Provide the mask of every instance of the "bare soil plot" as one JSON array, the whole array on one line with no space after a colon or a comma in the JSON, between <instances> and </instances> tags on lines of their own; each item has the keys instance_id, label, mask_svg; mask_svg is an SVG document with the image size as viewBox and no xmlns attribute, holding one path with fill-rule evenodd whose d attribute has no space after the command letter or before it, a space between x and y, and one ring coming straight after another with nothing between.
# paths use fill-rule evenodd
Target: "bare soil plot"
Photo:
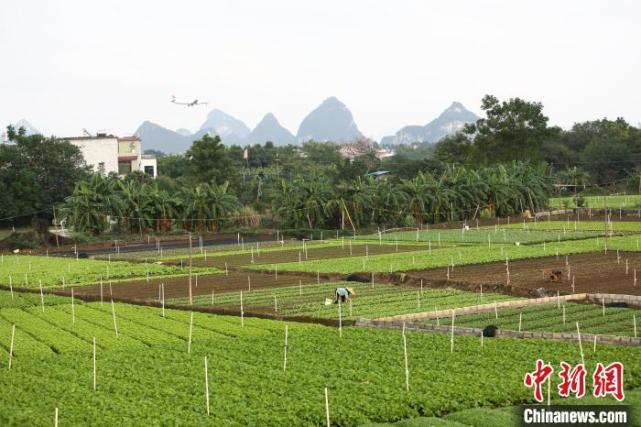
<instances>
[{"instance_id":1,"label":"bare soil plot","mask_svg":"<svg viewBox=\"0 0 641 427\"><path fill-rule=\"evenodd\" d=\"M568 267L565 256L509 261L509 287L507 283L506 262L497 262L456 267L450 270L450 281L473 285L502 285L508 293L511 290L533 291L542 288L549 292L568 294L573 292L572 278L574 278L574 293L597 292L636 295L641 295L641 253L620 252L617 263L617 252L609 250L607 254L602 252L567 256ZM413 280L424 279L427 284L431 281L442 282L447 280L447 267L408 273ZM551 281L545 276L553 269L561 270L561 281ZM636 268L637 283L633 282ZM628 264L626 275L626 259Z\"/></svg>"},{"instance_id":2,"label":"bare soil plot","mask_svg":"<svg viewBox=\"0 0 641 427\"><path fill-rule=\"evenodd\" d=\"M228 275L223 274L192 276L192 296L208 295L212 292L221 293L248 289L250 281L252 289L293 285L297 286L300 280L303 284L316 283L316 276L301 274L281 274L277 275L252 272L244 272L230 271ZM122 300L143 300L159 298L159 284L164 283L165 299L185 297L189 295L189 278L187 276L176 278L156 279L135 281L124 283L115 283L110 287L106 281L103 285L103 295L107 300L110 296ZM86 295L95 296L100 296L100 285L92 285L74 288L74 294L80 296ZM64 291L70 293L69 286ZM56 291L62 291L59 287Z\"/></svg>"},{"instance_id":3,"label":"bare soil plot","mask_svg":"<svg viewBox=\"0 0 641 427\"><path fill-rule=\"evenodd\" d=\"M398 252L416 251L419 247L415 245L374 244L354 244L350 246L347 241L344 246L334 246L322 248L308 248L306 252L300 249L277 251L258 251L254 250L253 257L253 264L270 264L275 263L298 262L300 257L300 261L334 258L340 258L354 256L374 255ZM208 256L206 260L202 257L193 259L193 266L198 267L216 267L221 269L225 269L225 262L229 268L244 266L252 264L252 252L244 254ZM187 261L183 259L183 265L187 265Z\"/></svg>"}]
</instances>

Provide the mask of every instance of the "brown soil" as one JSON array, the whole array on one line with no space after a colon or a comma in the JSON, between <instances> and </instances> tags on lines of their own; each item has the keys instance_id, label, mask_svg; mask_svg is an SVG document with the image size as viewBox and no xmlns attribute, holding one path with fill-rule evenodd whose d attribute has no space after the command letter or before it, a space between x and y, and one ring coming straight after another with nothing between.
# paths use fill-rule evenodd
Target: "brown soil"
<instances>
[{"instance_id":1,"label":"brown soil","mask_svg":"<svg viewBox=\"0 0 641 427\"><path fill-rule=\"evenodd\" d=\"M250 278L252 289L293 285L298 285L299 279L303 284L316 283L316 275L304 274L278 274L277 278L274 274L266 274L254 272L231 272L227 275L220 274L200 276L196 279L195 274L192 278L192 295L210 295L212 290L216 293L228 292L248 289L248 275ZM189 293L189 277L184 277L165 279L152 279L148 282L144 280L124 283L114 283L110 288L108 283L103 284L103 298L113 297L119 300L139 300L158 299L160 282L164 283L165 295L166 299L181 297L187 297ZM100 285L74 287L74 294L80 296L100 296ZM60 288L53 289L58 292L70 293L70 287L64 289ZM320 279L324 281L335 278L321 274Z\"/></svg>"},{"instance_id":2,"label":"brown soil","mask_svg":"<svg viewBox=\"0 0 641 427\"><path fill-rule=\"evenodd\" d=\"M621 252L618 264L616 251L593 253L567 256L570 269L570 279L567 274L568 270L564 256L511 261L509 262L510 282L508 287L505 262L499 262L456 267L450 271L450 282L454 284L471 285L475 289L482 285L487 286L486 290L495 289L511 294L530 295L547 293L554 294L558 291L562 294L572 294L572 276L574 276L574 293L597 292L636 295L641 295L641 253ZM426 285L442 286L447 283L447 268L439 268L424 271L407 273L407 280L415 281L423 279ZM557 282L550 281L544 276L553 269L562 270L562 279ZM634 286L634 272L636 268L638 283ZM628 262L628 274L626 274L626 258Z\"/></svg>"},{"instance_id":3,"label":"brown soil","mask_svg":"<svg viewBox=\"0 0 641 427\"><path fill-rule=\"evenodd\" d=\"M299 262L299 253L302 261L332 258L340 258L352 256L362 256L366 254L366 250L370 255L392 253L398 250L398 252L405 252L421 249L417 246L413 245L395 245L386 244L381 246L377 244L361 245L352 245L351 256L348 242L344 247L338 246L334 246L323 248L309 248L307 251L307 259L302 249L278 251L272 252L261 251L259 256L255 250L253 256L254 264L262 264L295 262ZM252 253L235 255L208 257L206 261L203 257L193 259L193 265L200 267L216 267L221 269L225 269L225 262L229 268L243 266L247 266L252 264ZM183 260L183 265L187 265L188 260Z\"/></svg>"}]
</instances>

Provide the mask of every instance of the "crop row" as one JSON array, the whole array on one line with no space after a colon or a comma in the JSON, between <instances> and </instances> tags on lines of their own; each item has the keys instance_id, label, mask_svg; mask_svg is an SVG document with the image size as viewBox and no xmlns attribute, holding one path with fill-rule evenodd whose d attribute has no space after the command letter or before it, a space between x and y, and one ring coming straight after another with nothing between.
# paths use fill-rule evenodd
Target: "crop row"
<instances>
[{"instance_id":1,"label":"crop row","mask_svg":"<svg viewBox=\"0 0 641 427\"><path fill-rule=\"evenodd\" d=\"M360 317L373 318L401 314L462 307L484 303L511 299L503 294L485 293L482 297L478 294L452 289L432 289L424 288L422 292L419 287L382 284L373 285L355 282L343 283L339 282L274 288L266 288L243 292L243 307L246 312L256 309L286 316L290 315L337 319L339 315L339 308L337 304L324 305L326 297L333 301L333 290L339 286L349 286L357 293L349 304L343 304L341 308L341 317L345 319L355 319ZM203 295L193 298L194 305L222 307L240 310L240 292ZM168 302L189 305L188 298L177 298Z\"/></svg>"},{"instance_id":2,"label":"crop row","mask_svg":"<svg viewBox=\"0 0 641 427\"><path fill-rule=\"evenodd\" d=\"M390 422L416 416L441 415L470 407L511 405L531 401L531 391L522 385L523 373L533 368L533 361L540 357L556 365L562 360L577 364L581 357L576 344L514 340L486 340L483 349L475 337L455 337L455 351L451 354L449 336L408 332L407 339L410 392L406 392L401 332L388 330L344 328L340 338L338 329L315 325L289 324L287 369L283 371L284 327L282 322L245 318L243 327L239 318L193 313L192 348L187 354L190 313L166 310L164 318L160 309L115 304L119 333L116 339L110 304L77 303L75 327L66 306L46 307L43 314L36 306L18 313L13 308L0 310L1 368L5 370L7 331L13 322L17 327L15 355L12 368L0 376L0 424L5 425L51 425L54 407L59 408L61 425L112 425L134 420L141 424L171 424L178 420L185 425L321 425L325 421L324 388L328 388L331 419L335 425L356 425L370 421ZM639 385L641 369L635 349L602 345L595 354L586 352L588 366L619 360L625 364L626 386L629 390ZM92 364L90 339L97 337L97 390L92 391ZM209 390L211 415L206 415L203 357L209 356ZM35 345L26 348L25 337ZM49 350L53 345L60 353Z\"/></svg>"},{"instance_id":3,"label":"crop row","mask_svg":"<svg viewBox=\"0 0 641 427\"><path fill-rule=\"evenodd\" d=\"M100 280L115 280L176 275L185 273L179 267L154 264L132 263L121 261L104 261L89 259L77 259L57 257L13 255L11 256L2 256L0 260L0 283L6 285L11 284L18 287L35 288L39 286L47 287L74 284L79 285L98 282ZM215 272L215 269L200 269L197 271L208 272Z\"/></svg>"},{"instance_id":4,"label":"crop row","mask_svg":"<svg viewBox=\"0 0 641 427\"><path fill-rule=\"evenodd\" d=\"M563 231L567 232L582 231L589 231L605 233L608 232L641 232L641 219L638 221L610 221L608 222L591 220L586 217L585 219L571 220L567 219L566 221L556 220L551 221L545 220L534 221L530 220L519 223L504 224L498 225L499 229L529 231ZM495 228L493 226L486 228Z\"/></svg>"},{"instance_id":5,"label":"crop row","mask_svg":"<svg viewBox=\"0 0 641 427\"><path fill-rule=\"evenodd\" d=\"M482 328L491 324L503 329L518 330L519 326L519 319L521 319L521 331L576 332L576 322L578 322L582 332L600 334L634 336L634 319L639 316L640 312L634 309L614 307L602 307L597 305L572 303L568 304L535 305L517 309L506 309L455 317L455 323L460 326ZM451 318L441 318L440 323L451 323ZM424 323L435 324L436 320L432 319ZM637 320L641 322L641 317ZM641 323L636 326L641 327Z\"/></svg>"},{"instance_id":6,"label":"crop row","mask_svg":"<svg viewBox=\"0 0 641 427\"><path fill-rule=\"evenodd\" d=\"M492 243L532 243L582 239L603 234L599 231L581 230L565 230L561 233L556 231L524 229L517 227L510 228L486 227L485 228L453 229L440 229L408 231L381 233L380 241L391 241L430 242L435 245L440 245L444 243L457 243L462 244L479 243L483 244ZM378 233L361 238L379 239Z\"/></svg>"},{"instance_id":7,"label":"crop row","mask_svg":"<svg viewBox=\"0 0 641 427\"><path fill-rule=\"evenodd\" d=\"M331 272L347 274L357 271L364 272L392 272L425 269L450 266L465 265L498 261L533 258L548 256L587 253L603 251L606 244L605 239L597 237L588 239L573 241L563 241L546 244L522 245L486 245L447 247L432 250L424 250L408 252L346 258L338 260L310 260L300 263L295 262L255 266L249 268L272 271L276 268L280 271ZM607 250L622 250L637 251L638 237L632 235L614 237L607 239Z\"/></svg>"}]
</instances>

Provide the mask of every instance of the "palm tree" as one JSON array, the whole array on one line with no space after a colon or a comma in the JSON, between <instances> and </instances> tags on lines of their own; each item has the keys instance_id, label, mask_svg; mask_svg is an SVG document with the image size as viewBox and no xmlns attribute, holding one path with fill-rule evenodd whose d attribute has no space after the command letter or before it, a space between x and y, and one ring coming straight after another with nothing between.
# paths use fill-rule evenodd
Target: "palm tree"
<instances>
[{"instance_id":1,"label":"palm tree","mask_svg":"<svg viewBox=\"0 0 641 427\"><path fill-rule=\"evenodd\" d=\"M88 180L79 182L76 186L72 195L66 198L61 210L61 219L74 228L75 231L84 232L89 232L95 235L99 234L109 226L110 219L114 216L119 217L122 213L120 201L116 194L115 187L115 181L111 178L96 174Z\"/></svg>"}]
</instances>

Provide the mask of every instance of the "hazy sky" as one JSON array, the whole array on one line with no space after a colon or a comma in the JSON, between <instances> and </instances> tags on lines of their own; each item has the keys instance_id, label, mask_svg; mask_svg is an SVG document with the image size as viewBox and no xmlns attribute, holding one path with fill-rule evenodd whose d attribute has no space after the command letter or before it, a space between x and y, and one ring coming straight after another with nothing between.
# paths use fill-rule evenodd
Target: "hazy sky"
<instances>
[{"instance_id":1,"label":"hazy sky","mask_svg":"<svg viewBox=\"0 0 641 427\"><path fill-rule=\"evenodd\" d=\"M0 125L26 118L42 131L62 136L81 134L82 127L93 131L105 129L122 135L132 133L143 120L150 120L170 128L198 128L211 108L219 108L254 126L266 112L273 112L285 127L295 133L303 117L324 99L334 94L350 108L360 129L369 137L379 138L409 124L425 124L456 99L478 114L481 96L489 92L501 98L518 96L542 102L552 123L567 127L580 120L622 116L635 125L641 120L641 1L512 1L346 0L192 1L1 0L0 5ZM209 106L189 109L169 103L172 94L185 99L198 98L209 102Z\"/></svg>"}]
</instances>

